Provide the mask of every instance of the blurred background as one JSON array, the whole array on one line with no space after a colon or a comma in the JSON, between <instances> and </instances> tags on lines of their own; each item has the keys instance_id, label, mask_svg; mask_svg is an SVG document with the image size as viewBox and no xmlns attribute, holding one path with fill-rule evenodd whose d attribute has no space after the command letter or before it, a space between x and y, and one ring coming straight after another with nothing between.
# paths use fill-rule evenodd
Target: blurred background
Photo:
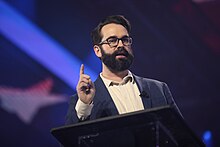
<instances>
[{"instance_id":1,"label":"blurred background","mask_svg":"<svg viewBox=\"0 0 220 147\"><path fill-rule=\"evenodd\" d=\"M133 47L135 55L135 60L132 66L131 71L140 76L151 78L166 82L169 86L174 98L182 113L187 123L197 136L204 140L208 147L220 146L220 114L219 116L220 108L220 41L220 0L150 0L146 1L124 0L119 1L115 0L108 1L100 0L78 0L0 0L0 119L0 146L15 147L13 146L28 147L56 147L60 146L50 133L50 129L64 124L67 110L69 97L75 93L75 88L78 78L79 68L81 63L85 63L86 73L90 75L94 81L101 70L101 65L99 60L94 55L90 38L90 32L98 23L102 19L109 15L119 14L123 15L129 19L132 26Z\"/></svg>"}]
</instances>

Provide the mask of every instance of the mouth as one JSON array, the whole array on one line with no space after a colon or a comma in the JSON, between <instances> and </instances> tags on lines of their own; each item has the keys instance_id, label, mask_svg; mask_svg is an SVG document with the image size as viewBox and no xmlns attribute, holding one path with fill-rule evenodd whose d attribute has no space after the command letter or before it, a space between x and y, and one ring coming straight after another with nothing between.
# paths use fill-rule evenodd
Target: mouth
<instances>
[{"instance_id":1,"label":"mouth","mask_svg":"<svg viewBox=\"0 0 220 147\"><path fill-rule=\"evenodd\" d=\"M123 53L118 53L120 54L116 54L116 58L126 58L127 56L127 55Z\"/></svg>"}]
</instances>

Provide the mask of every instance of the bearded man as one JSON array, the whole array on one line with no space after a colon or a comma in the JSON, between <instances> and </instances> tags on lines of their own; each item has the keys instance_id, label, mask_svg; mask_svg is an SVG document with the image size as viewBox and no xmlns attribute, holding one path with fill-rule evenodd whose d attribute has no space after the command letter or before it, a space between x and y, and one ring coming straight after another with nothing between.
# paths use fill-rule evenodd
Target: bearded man
<instances>
[{"instance_id":1,"label":"bearded man","mask_svg":"<svg viewBox=\"0 0 220 147\"><path fill-rule=\"evenodd\" d=\"M171 105L175 107L178 112L178 109L173 99L167 84L156 80L140 77L135 75L129 70L134 58L132 47L132 39L130 35L131 30L131 26L128 20L124 16L118 15L110 16L100 22L96 28L91 33L93 44L93 48L96 55L102 61L102 71L94 83L91 81L90 76L84 73L84 65L81 65L80 72L80 76L76 90L78 92L71 97L68 112L66 118L66 124L73 124L81 121L92 120L104 117L132 112L157 107L168 105Z\"/></svg>"}]
</instances>

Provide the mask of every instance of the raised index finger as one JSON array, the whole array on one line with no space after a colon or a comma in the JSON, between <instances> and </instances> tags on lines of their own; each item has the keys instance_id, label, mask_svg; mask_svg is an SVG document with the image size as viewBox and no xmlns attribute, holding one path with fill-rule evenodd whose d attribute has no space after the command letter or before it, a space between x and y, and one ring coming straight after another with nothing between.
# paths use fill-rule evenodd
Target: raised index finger
<instances>
[{"instance_id":1,"label":"raised index finger","mask_svg":"<svg viewBox=\"0 0 220 147\"><path fill-rule=\"evenodd\" d=\"M84 64L81 64L80 71L80 75L84 74Z\"/></svg>"}]
</instances>

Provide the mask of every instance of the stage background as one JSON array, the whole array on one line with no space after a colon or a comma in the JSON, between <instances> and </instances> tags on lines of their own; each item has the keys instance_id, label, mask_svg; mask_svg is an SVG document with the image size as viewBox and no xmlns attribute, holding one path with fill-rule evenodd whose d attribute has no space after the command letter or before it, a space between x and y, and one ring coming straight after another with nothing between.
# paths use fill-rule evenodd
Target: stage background
<instances>
[{"instance_id":1,"label":"stage background","mask_svg":"<svg viewBox=\"0 0 220 147\"><path fill-rule=\"evenodd\" d=\"M220 119L219 115L220 93L220 18L220 2L217 0L150 0L146 1L124 0L119 1L115 0L108 1L98 0L80 0L76 1L70 0L22 0L18 1L8 0L0 0L0 116L1 120L0 125L0 146L5 146L12 147L16 146L25 147L59 147L58 142L50 135L50 129L64 124L66 114L70 95L74 94L79 71L79 67L81 63L85 63L86 73L92 75L93 81L101 70L101 65L98 59L94 55L90 38L90 32L96 26L99 21L108 15L121 14L127 17L130 21L132 25L133 48L135 55L135 60L132 66L131 71L140 76L151 78L166 82L169 86L174 98L187 122L192 129L199 137L205 141L208 147L220 146Z\"/></svg>"}]
</instances>

